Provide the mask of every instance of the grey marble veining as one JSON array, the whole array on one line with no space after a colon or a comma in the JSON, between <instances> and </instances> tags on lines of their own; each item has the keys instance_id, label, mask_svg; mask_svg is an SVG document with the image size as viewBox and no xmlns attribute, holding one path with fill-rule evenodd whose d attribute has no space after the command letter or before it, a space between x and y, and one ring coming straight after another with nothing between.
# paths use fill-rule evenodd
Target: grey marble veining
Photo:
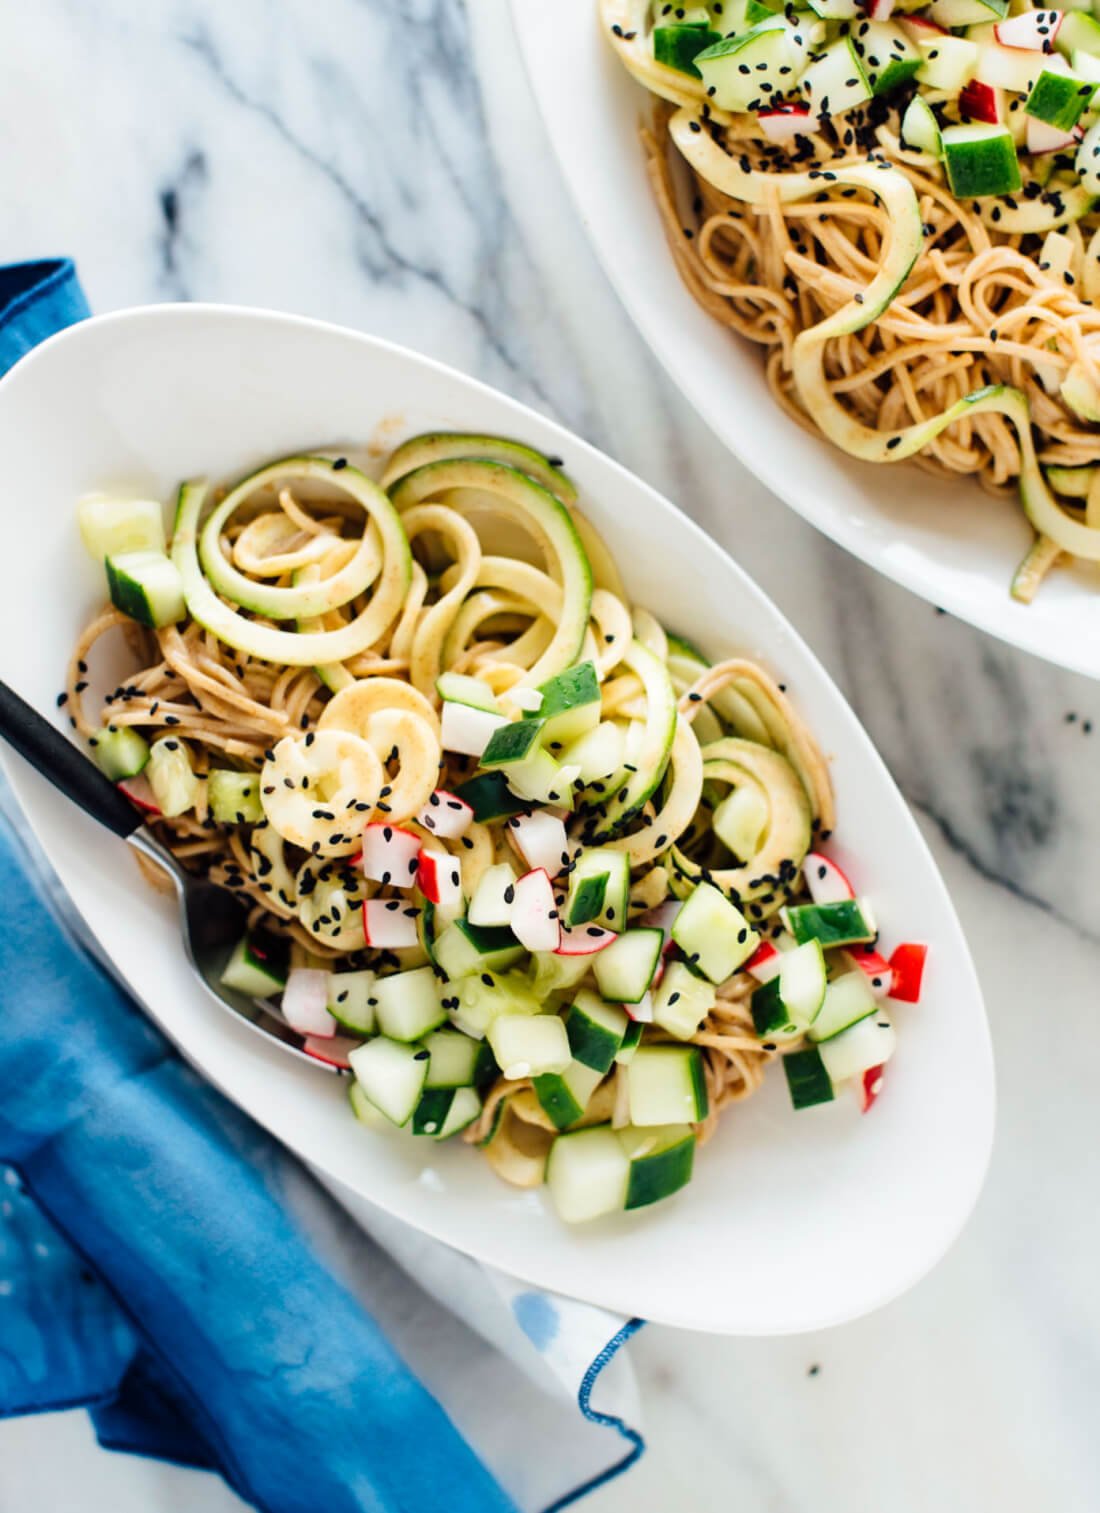
<instances>
[{"instance_id":1,"label":"grey marble veining","mask_svg":"<svg viewBox=\"0 0 1100 1513\"><path fill-rule=\"evenodd\" d=\"M70 251L98 310L153 300L210 299L280 307L372 330L453 363L559 418L674 498L732 551L810 640L852 701L915 809L957 901L987 994L996 1045L1001 1115L994 1169L972 1224L948 1259L914 1292L867 1321L806 1339L733 1343L651 1330L633 1346L645 1390L651 1453L639 1472L591 1498L592 1510L703 1513L847 1513L873 1507L887 1513L1092 1513L1100 1503L1100 1454L1090 1412L1100 1376L1100 1302L1094 1279L1100 1224L1095 1203L1100 1126L1093 1068L1100 1050L1100 809L1100 687L1014 652L933 609L846 557L768 496L686 408L633 331L586 245L527 93L503 0L157 0L42 0L4 9L0 59L0 261ZM205 1478L96 1455L77 1419L0 1426L0 1509L51 1513L78 1475L91 1513L178 1513L238 1506ZM150 380L172 387L169 367Z\"/></svg>"}]
</instances>

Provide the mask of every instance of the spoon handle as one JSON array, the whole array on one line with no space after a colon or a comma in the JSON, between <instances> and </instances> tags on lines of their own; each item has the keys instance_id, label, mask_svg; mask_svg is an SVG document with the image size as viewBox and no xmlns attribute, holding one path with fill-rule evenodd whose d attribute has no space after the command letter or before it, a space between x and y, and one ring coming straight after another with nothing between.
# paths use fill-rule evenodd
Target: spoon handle
<instances>
[{"instance_id":1,"label":"spoon handle","mask_svg":"<svg viewBox=\"0 0 1100 1513\"><path fill-rule=\"evenodd\" d=\"M64 795L121 838L128 838L141 824L141 814L126 797L99 769L93 761L9 687L0 681L0 735L6 740Z\"/></svg>"}]
</instances>

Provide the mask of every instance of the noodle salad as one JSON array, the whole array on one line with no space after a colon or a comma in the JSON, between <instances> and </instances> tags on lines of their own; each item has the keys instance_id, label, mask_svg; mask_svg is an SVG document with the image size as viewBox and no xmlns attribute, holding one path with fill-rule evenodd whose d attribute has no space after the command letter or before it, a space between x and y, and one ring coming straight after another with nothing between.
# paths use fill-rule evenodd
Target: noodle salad
<instances>
[{"instance_id":1,"label":"noodle salad","mask_svg":"<svg viewBox=\"0 0 1100 1513\"><path fill-rule=\"evenodd\" d=\"M1032 9L1025 0L732 0L679 6L656 0L599 0L608 38L630 73L658 98L653 120L644 137L652 181L678 270L695 299L715 318L766 349L768 384L787 413L855 458L881 463L911 458L939 475L973 474L994 494L1017 492L1036 538L1013 577L1012 595L1026 604L1060 556L1100 562L1100 23L1087 9Z\"/></svg>"},{"instance_id":2,"label":"noodle salad","mask_svg":"<svg viewBox=\"0 0 1100 1513\"><path fill-rule=\"evenodd\" d=\"M887 1002L919 999L925 947L908 942L882 957L871 907L823 850L835 821L826 762L783 690L757 663L737 657L714 664L628 598L613 557L583 513L559 461L502 438L432 433L404 442L386 460L377 483L342 456L297 456L269 463L227 490L194 480L181 485L169 539L158 502L92 494L80 502L81 535L105 571L111 601L77 641L62 702L99 763L183 864L250 900L249 927L225 965L223 984L283 1016L311 1055L349 1072L352 1110L372 1132L438 1140L460 1135L510 1184L548 1187L561 1217L572 1222L649 1204L680 1189L722 1110L758 1089L770 1061L781 1061L796 1109L830 1101L847 1085L870 1108L896 1040ZM92 692L103 640L122 641L133 670L105 696Z\"/></svg>"}]
</instances>

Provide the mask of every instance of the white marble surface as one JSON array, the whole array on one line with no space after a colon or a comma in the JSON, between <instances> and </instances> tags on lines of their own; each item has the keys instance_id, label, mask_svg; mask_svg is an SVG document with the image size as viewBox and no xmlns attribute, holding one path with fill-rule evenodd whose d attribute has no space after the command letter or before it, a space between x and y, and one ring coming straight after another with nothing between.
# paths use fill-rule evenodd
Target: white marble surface
<instances>
[{"instance_id":1,"label":"white marble surface","mask_svg":"<svg viewBox=\"0 0 1100 1513\"><path fill-rule=\"evenodd\" d=\"M836 1512L875 1507L889 1513L1092 1512L1100 1501L1100 1444L1091 1425L1100 1365L1100 1297L1094 1279L1100 1235L1095 1199L1100 1118L1092 1060L1100 1050L1100 811L1094 774L1100 747L1100 688L1046 668L943 616L847 559L765 495L686 410L634 335L587 249L527 97L502 0L183 0L39 0L7 8L0 62L0 262L70 251L97 310L181 297L261 304L331 319L393 337L462 367L553 413L678 500L738 556L814 644L861 714L921 819L961 910L986 991L996 1044L1001 1108L998 1147L988 1187L966 1235L935 1273L906 1298L866 1321L811 1338L737 1343L650 1329L633 1348L646 1399L650 1456L635 1473L591 1497L592 1512ZM82 1417L0 1424L0 1510L24 1513L214 1513L240 1505L209 1478L96 1453ZM149 377L172 393L170 368Z\"/></svg>"}]
</instances>

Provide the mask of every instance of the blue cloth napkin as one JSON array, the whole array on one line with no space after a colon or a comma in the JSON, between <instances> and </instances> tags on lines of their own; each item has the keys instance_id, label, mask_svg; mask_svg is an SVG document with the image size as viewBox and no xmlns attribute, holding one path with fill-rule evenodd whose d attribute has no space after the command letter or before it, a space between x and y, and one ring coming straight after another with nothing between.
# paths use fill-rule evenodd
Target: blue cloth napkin
<instances>
[{"instance_id":1,"label":"blue cloth napkin","mask_svg":"<svg viewBox=\"0 0 1100 1513\"><path fill-rule=\"evenodd\" d=\"M101 1445L220 1472L241 1496L268 1513L427 1512L444 1500L453 1513L564 1506L641 1454L633 1379L618 1351L638 1322L527 1288L337 1194L386 1251L373 1247L289 1154L187 1069L161 1035L67 932L72 911L51 912L61 890L0 817L0 892L6 924L0 940L0 1165L0 1418L80 1405L89 1409ZM0 269L0 374L38 342L89 313L71 261L53 260ZM470 1330L438 1309L390 1263L391 1255L448 1308L460 1296ZM426 1389L374 1322L375 1310L444 1403ZM470 1436L517 1498L511 1500L461 1435Z\"/></svg>"}]
</instances>

